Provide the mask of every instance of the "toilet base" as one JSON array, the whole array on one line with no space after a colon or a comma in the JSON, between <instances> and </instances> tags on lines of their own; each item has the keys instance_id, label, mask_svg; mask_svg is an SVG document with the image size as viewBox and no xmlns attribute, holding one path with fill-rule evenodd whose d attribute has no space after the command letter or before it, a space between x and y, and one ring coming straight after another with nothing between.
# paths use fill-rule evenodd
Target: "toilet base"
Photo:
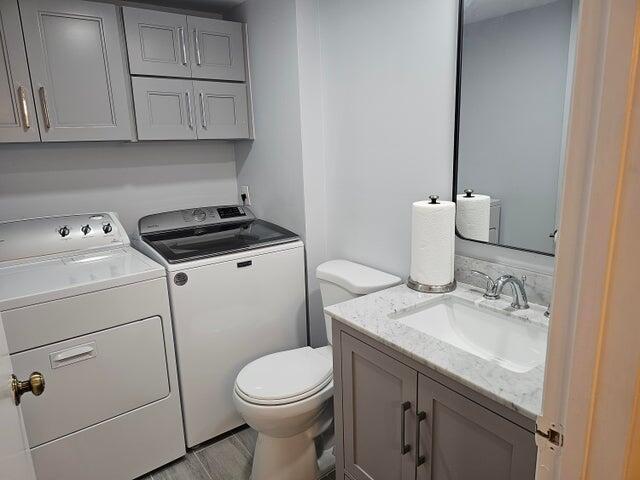
<instances>
[{"instance_id":1,"label":"toilet base","mask_svg":"<svg viewBox=\"0 0 640 480\"><path fill-rule=\"evenodd\" d=\"M252 469L251 480L315 480L319 473L315 443L311 431L307 430L293 437L281 438L270 437L262 433L258 434Z\"/></svg>"}]
</instances>

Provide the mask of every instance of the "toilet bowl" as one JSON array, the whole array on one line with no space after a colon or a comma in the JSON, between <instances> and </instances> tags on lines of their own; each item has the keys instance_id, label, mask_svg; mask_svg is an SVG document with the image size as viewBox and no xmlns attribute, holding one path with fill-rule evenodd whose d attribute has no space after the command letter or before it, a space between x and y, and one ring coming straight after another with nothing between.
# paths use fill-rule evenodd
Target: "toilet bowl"
<instances>
[{"instance_id":1,"label":"toilet bowl","mask_svg":"<svg viewBox=\"0 0 640 480\"><path fill-rule=\"evenodd\" d=\"M327 459L331 457L331 436L333 425L333 393L332 346L328 345L320 348L305 347L274 353L260 358L246 365L237 376L233 394L234 404L243 418L258 434L251 475L251 480L314 480L320 472L318 458L326 469ZM397 277L368 267L344 260L334 260L321 264L316 271L324 307L396 285L402 280ZM325 316L327 336L331 342L331 319Z\"/></svg>"}]
</instances>

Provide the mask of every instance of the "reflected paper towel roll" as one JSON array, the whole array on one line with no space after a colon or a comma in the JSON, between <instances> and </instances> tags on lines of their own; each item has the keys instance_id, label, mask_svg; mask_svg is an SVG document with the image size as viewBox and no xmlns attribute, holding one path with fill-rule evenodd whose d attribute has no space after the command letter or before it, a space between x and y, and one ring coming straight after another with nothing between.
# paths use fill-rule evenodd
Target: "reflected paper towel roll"
<instances>
[{"instance_id":1,"label":"reflected paper towel roll","mask_svg":"<svg viewBox=\"0 0 640 480\"><path fill-rule=\"evenodd\" d=\"M461 194L457 195L457 206L456 225L459 232L464 238L487 242L489 241L490 215L491 197L487 195L474 194L472 190L465 190L465 195Z\"/></svg>"},{"instance_id":2,"label":"reflected paper towel roll","mask_svg":"<svg viewBox=\"0 0 640 480\"><path fill-rule=\"evenodd\" d=\"M454 279L455 222L455 203L447 201L438 201L436 196L432 196L430 201L420 201L413 203L412 215L411 267L410 272L411 280L423 285L434 286L442 286L450 284Z\"/></svg>"}]
</instances>

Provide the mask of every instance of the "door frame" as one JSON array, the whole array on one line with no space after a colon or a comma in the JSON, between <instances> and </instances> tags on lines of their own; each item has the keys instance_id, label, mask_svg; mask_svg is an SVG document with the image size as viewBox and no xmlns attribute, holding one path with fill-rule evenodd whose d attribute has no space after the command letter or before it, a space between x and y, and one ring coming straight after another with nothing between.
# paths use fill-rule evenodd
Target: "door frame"
<instances>
[{"instance_id":1,"label":"door frame","mask_svg":"<svg viewBox=\"0 0 640 480\"><path fill-rule=\"evenodd\" d=\"M552 425L564 435L564 444L561 449L541 440L538 455L537 480L587 478L593 461L608 462L610 471L619 471L625 455L590 455L598 397L598 382L600 366L607 355L620 357L634 353L604 342L607 326L607 304L611 295L611 277L624 171L628 158L629 140L640 135L640 128L631 122L638 55L640 5L634 0L581 0L579 16L575 69L567 143L560 231L547 356L542 414L538 426ZM616 424L609 438L608 451L626 451L624 425ZM620 374L614 381L621 387L636 380ZM624 393L635 389L621 388ZM625 320L630 324L635 318Z\"/></svg>"}]
</instances>

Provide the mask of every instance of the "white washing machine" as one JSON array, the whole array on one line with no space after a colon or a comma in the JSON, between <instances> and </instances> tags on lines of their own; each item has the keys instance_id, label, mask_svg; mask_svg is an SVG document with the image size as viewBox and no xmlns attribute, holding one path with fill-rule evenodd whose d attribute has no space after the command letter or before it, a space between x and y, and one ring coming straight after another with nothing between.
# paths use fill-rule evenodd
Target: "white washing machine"
<instances>
[{"instance_id":1,"label":"white washing machine","mask_svg":"<svg viewBox=\"0 0 640 480\"><path fill-rule=\"evenodd\" d=\"M233 390L237 374L246 364L266 354L306 345L306 300L304 247L297 235L274 224L257 219L245 206L219 206L163 213L144 217L139 222L140 238L136 239L136 246L166 267L173 318L187 447L191 447L245 423L233 405Z\"/></svg>"},{"instance_id":2,"label":"white washing machine","mask_svg":"<svg viewBox=\"0 0 640 480\"><path fill-rule=\"evenodd\" d=\"M45 388L40 396L24 395L21 402L28 439L38 480L130 480L184 455L185 450L170 312L164 268L131 247L127 235L113 213L42 218L0 223L0 310L15 373L20 380L28 379L32 372L40 372L45 378Z\"/></svg>"}]
</instances>

